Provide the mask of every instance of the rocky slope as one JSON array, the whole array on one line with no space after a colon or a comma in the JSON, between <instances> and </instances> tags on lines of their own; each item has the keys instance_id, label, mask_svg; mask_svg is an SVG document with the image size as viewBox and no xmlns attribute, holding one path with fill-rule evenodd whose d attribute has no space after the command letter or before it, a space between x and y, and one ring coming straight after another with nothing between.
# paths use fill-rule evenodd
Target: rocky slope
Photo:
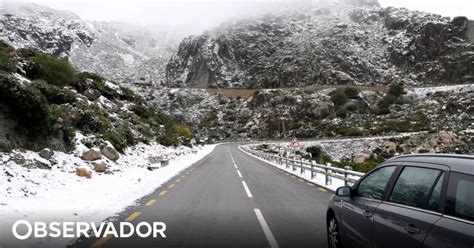
<instances>
[{"instance_id":1,"label":"rocky slope","mask_svg":"<svg viewBox=\"0 0 474 248\"><path fill-rule=\"evenodd\" d=\"M33 4L2 4L0 11L0 39L5 41L17 48L31 48L68 59L77 69L96 73L112 80L124 83L129 86L136 83L140 84L161 83L163 78L165 65L178 41L177 37L170 32L118 23L91 22L83 20L73 13L65 11L60 11L50 8Z\"/></svg>"},{"instance_id":2,"label":"rocky slope","mask_svg":"<svg viewBox=\"0 0 474 248\"><path fill-rule=\"evenodd\" d=\"M375 1L346 1L335 3L318 2L272 13L250 19L231 21L199 36L191 36L184 39L166 67L166 83L173 87L266 88L295 87L315 84L324 85L344 84L365 85L385 85L393 83L402 83L413 86L474 83L474 40L472 36L474 29L473 21L460 17L452 19L432 14L394 8L380 8Z\"/></svg>"}]
</instances>

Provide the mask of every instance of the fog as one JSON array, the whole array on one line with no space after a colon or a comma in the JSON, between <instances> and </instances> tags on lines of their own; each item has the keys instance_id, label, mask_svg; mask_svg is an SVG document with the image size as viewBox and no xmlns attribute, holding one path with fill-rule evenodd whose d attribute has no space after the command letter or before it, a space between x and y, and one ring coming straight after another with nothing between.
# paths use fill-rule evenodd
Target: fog
<instances>
[{"instance_id":1,"label":"fog","mask_svg":"<svg viewBox=\"0 0 474 248\"><path fill-rule=\"evenodd\" d=\"M270 11L275 8L280 4L289 4L302 3L303 1L297 1L285 0L281 1L261 0L257 2L248 0L209 0L205 1L185 0L175 0L173 1L165 0L51 0L17 0L23 2L32 2L61 10L68 10L74 12L83 19L97 21L114 21L138 24L141 26L160 26L160 29L167 29L190 34L198 34L205 30L209 29L231 18L241 17L254 15L266 11ZM439 0L379 0L382 6L392 6L403 7L445 15L453 17L460 15L468 16L470 19L474 19L474 1L470 0L452 0L448 2Z\"/></svg>"}]
</instances>

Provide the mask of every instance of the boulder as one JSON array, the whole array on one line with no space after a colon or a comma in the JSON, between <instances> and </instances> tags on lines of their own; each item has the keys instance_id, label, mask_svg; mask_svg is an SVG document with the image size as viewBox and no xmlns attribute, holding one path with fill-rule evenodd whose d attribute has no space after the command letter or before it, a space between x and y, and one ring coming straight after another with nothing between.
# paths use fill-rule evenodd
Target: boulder
<instances>
[{"instance_id":1,"label":"boulder","mask_svg":"<svg viewBox=\"0 0 474 248\"><path fill-rule=\"evenodd\" d=\"M108 165L103 161L95 161L91 163L93 165L95 173L96 172L101 173L106 171L108 167Z\"/></svg>"},{"instance_id":2,"label":"boulder","mask_svg":"<svg viewBox=\"0 0 474 248\"><path fill-rule=\"evenodd\" d=\"M363 153L363 152L358 154L353 158L353 162L355 163L362 164L360 163L365 163L371 156L371 155L367 153Z\"/></svg>"},{"instance_id":3,"label":"boulder","mask_svg":"<svg viewBox=\"0 0 474 248\"><path fill-rule=\"evenodd\" d=\"M456 135L452 132L441 131L443 132L439 132L439 134L438 134L440 142L446 145L449 144L453 144L455 139L456 139Z\"/></svg>"},{"instance_id":4,"label":"boulder","mask_svg":"<svg viewBox=\"0 0 474 248\"><path fill-rule=\"evenodd\" d=\"M393 142L389 141L385 141L384 143L383 141L382 147L382 151L386 153L395 153L396 151L397 145Z\"/></svg>"},{"instance_id":5,"label":"boulder","mask_svg":"<svg viewBox=\"0 0 474 248\"><path fill-rule=\"evenodd\" d=\"M82 157L84 160L88 161L92 161L102 159L102 155L100 151L100 149L96 148L91 148L90 150L83 152Z\"/></svg>"},{"instance_id":6,"label":"boulder","mask_svg":"<svg viewBox=\"0 0 474 248\"><path fill-rule=\"evenodd\" d=\"M91 178L92 174L87 168L83 167L78 167L76 170L76 175L80 177L82 177Z\"/></svg>"},{"instance_id":7,"label":"boulder","mask_svg":"<svg viewBox=\"0 0 474 248\"><path fill-rule=\"evenodd\" d=\"M40 157L48 160L51 159L54 154L54 152L48 148L46 148L42 150L39 153L39 155Z\"/></svg>"},{"instance_id":8,"label":"boulder","mask_svg":"<svg viewBox=\"0 0 474 248\"><path fill-rule=\"evenodd\" d=\"M105 147L101 150L102 155L103 155L109 159L113 161L117 161L120 157L119 153L117 152L115 148L109 145Z\"/></svg>"}]
</instances>

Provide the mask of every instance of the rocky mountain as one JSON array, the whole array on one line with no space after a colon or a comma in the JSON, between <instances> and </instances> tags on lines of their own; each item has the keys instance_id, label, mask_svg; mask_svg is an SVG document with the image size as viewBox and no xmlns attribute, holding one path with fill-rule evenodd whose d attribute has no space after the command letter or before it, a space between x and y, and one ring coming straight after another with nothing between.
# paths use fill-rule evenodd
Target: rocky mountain
<instances>
[{"instance_id":1,"label":"rocky mountain","mask_svg":"<svg viewBox=\"0 0 474 248\"><path fill-rule=\"evenodd\" d=\"M31 48L43 52L66 58L79 70L93 72L112 80L130 85L138 83L139 84L160 83L163 79L165 64L174 50L174 44L178 43L178 37L167 30L162 30L119 23L92 22L83 20L73 13L66 11L61 11L34 4L2 4L0 11L0 39L5 41L17 48Z\"/></svg>"},{"instance_id":2,"label":"rocky mountain","mask_svg":"<svg viewBox=\"0 0 474 248\"><path fill-rule=\"evenodd\" d=\"M230 21L199 36L189 36L181 42L177 51L171 58L166 67L166 84L174 87L225 88L269 88L296 87L316 84L321 85L349 84L354 85L385 85L397 83L414 86L421 86L470 83L474 83L474 22L464 17L448 18L437 15L397 8L380 8L377 1L354 1L337 2L317 2L248 19Z\"/></svg>"}]
</instances>

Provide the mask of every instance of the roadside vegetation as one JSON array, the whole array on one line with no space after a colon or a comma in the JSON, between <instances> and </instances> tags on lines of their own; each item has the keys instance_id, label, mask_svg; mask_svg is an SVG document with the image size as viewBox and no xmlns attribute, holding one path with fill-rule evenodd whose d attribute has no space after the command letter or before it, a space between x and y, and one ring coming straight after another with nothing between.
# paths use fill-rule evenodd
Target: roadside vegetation
<instances>
[{"instance_id":1,"label":"roadside vegetation","mask_svg":"<svg viewBox=\"0 0 474 248\"><path fill-rule=\"evenodd\" d=\"M99 75L85 72L78 72L65 60L31 50L21 49L17 51L3 42L0 42L0 104L5 113L12 116L18 124L18 131L17 136L25 136L28 141L22 145L26 148L38 148L38 143L44 146L44 140L61 138L66 147L72 147L75 132L79 131L86 135L94 135L94 139L88 142L89 147L105 141L112 143L117 150L122 151L127 147L142 142L148 143L154 141L167 146L183 144L188 145L190 140L193 136L189 128L184 124L177 125L171 117L147 105L143 99L126 88L117 86L108 82ZM28 81L18 79L13 73L25 77Z\"/></svg>"}]
</instances>

